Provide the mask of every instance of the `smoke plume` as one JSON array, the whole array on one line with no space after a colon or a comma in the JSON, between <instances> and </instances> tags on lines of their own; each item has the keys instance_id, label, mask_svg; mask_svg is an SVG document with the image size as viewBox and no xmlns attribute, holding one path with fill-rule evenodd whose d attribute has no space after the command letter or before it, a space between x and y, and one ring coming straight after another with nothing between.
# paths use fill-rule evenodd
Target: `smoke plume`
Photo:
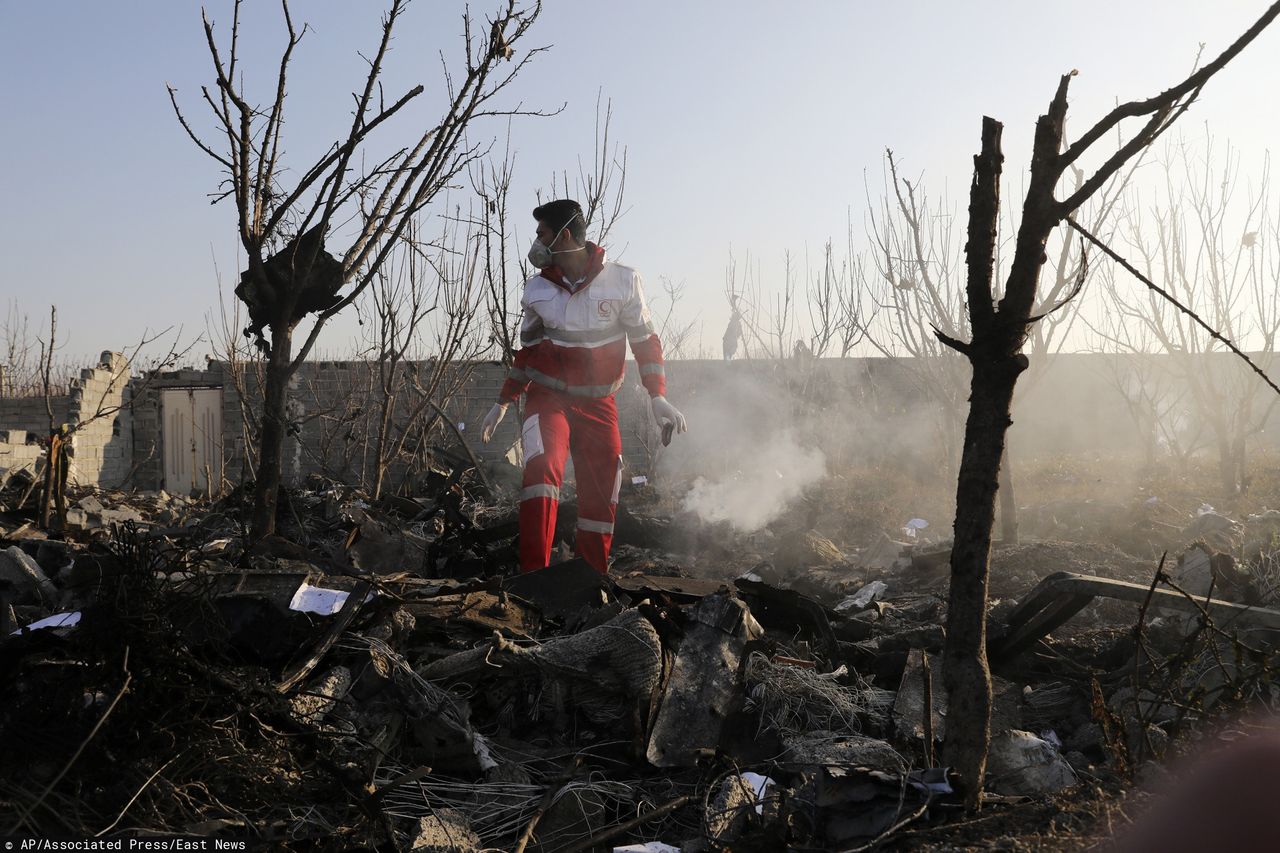
<instances>
[{"instance_id":1,"label":"smoke plume","mask_svg":"<svg viewBox=\"0 0 1280 853\"><path fill-rule=\"evenodd\" d=\"M826 476L826 462L822 451L800 446L790 429L773 435L761 446L756 447L743 467L725 476L713 480L703 475L697 478L683 500L683 509L697 514L704 522L727 522L740 531L749 532L759 530L779 516L790 502L802 493L804 489Z\"/></svg>"}]
</instances>

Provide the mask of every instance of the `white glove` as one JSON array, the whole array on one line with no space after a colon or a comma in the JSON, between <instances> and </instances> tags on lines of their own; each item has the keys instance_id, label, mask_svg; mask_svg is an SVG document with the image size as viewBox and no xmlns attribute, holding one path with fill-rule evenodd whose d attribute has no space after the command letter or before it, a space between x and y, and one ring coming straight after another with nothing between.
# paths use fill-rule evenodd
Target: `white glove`
<instances>
[{"instance_id":1,"label":"white glove","mask_svg":"<svg viewBox=\"0 0 1280 853\"><path fill-rule=\"evenodd\" d=\"M489 443L496 428L503 419L506 413L509 404L503 403L497 403L491 409L485 417L482 426L482 442L486 444Z\"/></svg>"},{"instance_id":2,"label":"white glove","mask_svg":"<svg viewBox=\"0 0 1280 853\"><path fill-rule=\"evenodd\" d=\"M661 428L666 423L673 423L676 433L683 433L687 431L687 425L685 417L662 395L651 397L651 409L655 420Z\"/></svg>"}]
</instances>

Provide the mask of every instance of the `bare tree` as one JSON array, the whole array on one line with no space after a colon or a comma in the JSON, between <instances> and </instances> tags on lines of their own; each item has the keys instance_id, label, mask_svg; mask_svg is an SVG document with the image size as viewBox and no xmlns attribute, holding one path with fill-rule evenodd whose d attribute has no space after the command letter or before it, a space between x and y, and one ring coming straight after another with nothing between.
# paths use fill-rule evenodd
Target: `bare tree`
<instances>
[{"instance_id":1,"label":"bare tree","mask_svg":"<svg viewBox=\"0 0 1280 853\"><path fill-rule=\"evenodd\" d=\"M397 263L387 264L379 271L367 303L375 318L372 324L376 357L375 363L380 394L376 429L375 470L372 492L374 499L380 497L393 454L395 438L392 428L402 382L401 369L405 358L415 344L419 328L436 307L426 285L423 267L425 258L416 238L415 229L412 225L405 235Z\"/></svg>"},{"instance_id":2,"label":"bare tree","mask_svg":"<svg viewBox=\"0 0 1280 853\"><path fill-rule=\"evenodd\" d=\"M975 156L969 203L966 298L971 334L967 342L937 331L939 338L966 357L972 368L969 411L958 479L943 678L950 700L944 760L960 774L969 807L978 806L990 737L991 684L986 652L986 619L989 559L999 474L1016 382L1029 363L1022 350L1030 328L1041 316L1033 314L1048 236L1185 112L1209 79L1280 14L1278 2L1220 56L1175 86L1152 98L1120 104L1064 149L1068 88L1072 74L1063 75L1047 112L1037 120L1028 183L1012 261L1001 294L995 286L995 260L1000 209L1001 143L1002 125L990 117L983 117L981 152ZM1146 119L1142 127L1061 200L1056 196L1064 173L1126 118Z\"/></svg>"},{"instance_id":3,"label":"bare tree","mask_svg":"<svg viewBox=\"0 0 1280 853\"><path fill-rule=\"evenodd\" d=\"M960 271L960 250L954 235L955 215L948 212L945 200L935 206L917 178L913 183L899 176L898 163L892 151L885 151L884 186L878 203L873 203L869 187L867 233L871 243L871 263L860 267L861 286L880 311L875 321L864 326L865 339L878 353L894 361L929 407L937 446L949 471L958 465L964 394L964 359L936 338L934 329L956 339L969 334Z\"/></svg>"},{"instance_id":4,"label":"bare tree","mask_svg":"<svg viewBox=\"0 0 1280 853\"><path fill-rule=\"evenodd\" d=\"M1100 347L1104 378L1121 398L1142 442L1144 462L1148 467L1154 466L1162 456L1166 456L1184 467L1194 454L1205 446L1203 424L1189 414L1187 400L1189 389L1175 375L1168 357L1153 353L1155 341L1141 329L1113 314L1107 314L1105 343ZM1104 282L1109 288L1113 284L1104 277Z\"/></svg>"},{"instance_id":5,"label":"bare tree","mask_svg":"<svg viewBox=\"0 0 1280 853\"><path fill-rule=\"evenodd\" d=\"M33 372L31 362L36 350L36 344L30 334L28 319L25 314L21 313L16 300L10 300L7 304L4 322L0 330L2 335L3 355L0 365L0 398L23 396L21 392L29 389L31 376Z\"/></svg>"},{"instance_id":6,"label":"bare tree","mask_svg":"<svg viewBox=\"0 0 1280 853\"><path fill-rule=\"evenodd\" d=\"M64 447L69 437L66 432L66 425L58 425L53 405L52 370L52 357L57 345L57 307L50 305L49 340L40 342L40 365L46 413L48 420L48 442L46 452L46 462L40 509L40 525L49 529L51 518L51 508L56 501L59 519L64 518L66 513L64 494L68 469Z\"/></svg>"},{"instance_id":7,"label":"bare tree","mask_svg":"<svg viewBox=\"0 0 1280 853\"><path fill-rule=\"evenodd\" d=\"M698 321L696 316L686 321L679 313L686 286L684 281L676 283L666 276L660 276L660 293L650 300L658 336L663 341L664 357L667 361L677 360L688 357L688 348L692 342L694 331Z\"/></svg>"},{"instance_id":8,"label":"bare tree","mask_svg":"<svg viewBox=\"0 0 1280 853\"><path fill-rule=\"evenodd\" d=\"M504 367L510 367L514 359L520 321L520 287L523 283L526 266L513 248L515 233L509 210L511 182L514 174L515 156L510 147L510 132L501 161L490 161L479 164L472 170L471 184L479 203L479 215L472 224L477 229L482 249L485 306L489 316L491 347Z\"/></svg>"},{"instance_id":9,"label":"bare tree","mask_svg":"<svg viewBox=\"0 0 1280 853\"><path fill-rule=\"evenodd\" d=\"M401 261L392 274L382 275L371 302L376 315L379 397L380 403L375 454L374 497L382 495L392 464L405 461L409 477L421 455L405 449L423 445L444 416L443 406L466 381L475 360L486 347L478 331L478 318L483 304L482 273L483 244L469 233L455 234L463 217L454 215L439 238L430 244L414 239L404 244ZM429 334L435 339L429 353L422 348L422 339ZM405 362L413 347L420 358Z\"/></svg>"},{"instance_id":10,"label":"bare tree","mask_svg":"<svg viewBox=\"0 0 1280 853\"><path fill-rule=\"evenodd\" d=\"M1148 277L1161 282L1181 303L1211 322L1217 332L1254 350L1254 357L1265 371L1274 359L1280 324L1280 255L1273 244L1280 236L1280 222L1270 197L1269 162L1264 160L1257 184L1239 198L1239 155L1229 148L1219 158L1208 135L1202 149L1194 149L1184 139L1168 146L1162 162L1166 179L1162 195L1149 207L1154 228L1149 227L1141 209L1131 210L1125 218L1123 233ZM1105 340L1118 348L1134 350L1133 329L1141 330L1139 341L1165 353L1162 364L1192 404L1196 419L1211 435L1218 459L1220 485L1224 499L1232 500L1247 487L1246 449L1249 439L1261 432L1278 401L1273 396L1260 406L1255 378L1238 369L1222 345L1187 316L1150 291L1135 293L1132 283L1109 279L1107 289L1112 322L1106 325Z\"/></svg>"},{"instance_id":11,"label":"bare tree","mask_svg":"<svg viewBox=\"0 0 1280 853\"><path fill-rule=\"evenodd\" d=\"M79 369L73 362L55 356L53 351L45 352L37 334L31 330L28 316L23 312L15 299L7 303L4 321L0 326L0 398L30 398L67 393L71 381Z\"/></svg>"},{"instance_id":12,"label":"bare tree","mask_svg":"<svg viewBox=\"0 0 1280 853\"><path fill-rule=\"evenodd\" d=\"M745 252L741 264L731 248L725 276L724 294L731 310L730 326L725 338L725 357L756 357L753 352L759 357L781 360L791 353L795 337L794 323L795 275L789 250L784 256L784 273L781 287L774 291L765 290L759 258L753 258L750 251ZM730 354L730 335L734 345Z\"/></svg>"},{"instance_id":13,"label":"bare tree","mask_svg":"<svg viewBox=\"0 0 1280 853\"><path fill-rule=\"evenodd\" d=\"M588 226L588 236L598 245L604 245L617 222L628 211L624 207L627 161L627 147L609 143L612 115L612 101L601 104L602 94L597 93L593 155L590 168L586 167L579 158L577 175L571 186L567 171L552 175L550 186L550 198L573 197L582 205L584 217ZM540 191L537 195L540 204L544 199Z\"/></svg>"},{"instance_id":14,"label":"bare tree","mask_svg":"<svg viewBox=\"0 0 1280 853\"><path fill-rule=\"evenodd\" d=\"M75 435L98 421L114 417L132 401L124 393L133 369L145 363L151 368L140 382L134 383L130 389L133 395L141 395L148 390L160 370L172 367L189 353L195 342L182 347L179 333L174 334L163 356L144 358L148 347L168 336L174 330L166 329L154 334L144 331L138 343L123 354L114 354L108 359L105 354L101 368L111 371L106 384L97 397L82 396L69 412L64 408L55 409L54 399L59 389L55 383L53 354L58 347L57 308L51 305L48 339L37 339L39 346L39 367L48 426L44 475L42 486L39 522L46 529L51 527L55 508L59 528L65 525L67 514L65 495L71 468L70 452ZM59 415L70 415L66 422L59 422ZM118 393L120 402L115 402Z\"/></svg>"},{"instance_id":15,"label":"bare tree","mask_svg":"<svg viewBox=\"0 0 1280 853\"><path fill-rule=\"evenodd\" d=\"M865 306L866 290L861 285L865 278L866 263L864 255L854 251L851 226L847 231L845 254L838 266L833 241L828 241L824 247L822 270L810 278L807 301L810 333L809 348L815 359L834 354L844 359L866 338L865 331L874 318L874 308L869 311Z\"/></svg>"},{"instance_id":16,"label":"bare tree","mask_svg":"<svg viewBox=\"0 0 1280 853\"><path fill-rule=\"evenodd\" d=\"M240 417L240 430L244 443L240 479L245 482L256 478L256 448L260 434L261 420L253 402L261 398L265 382L265 361L260 350L252 345L242 333L243 325L241 302L228 296L215 257L214 267L218 288L219 301L216 315L206 317L206 332L210 342L212 358L221 366L225 378L235 393Z\"/></svg>"},{"instance_id":17,"label":"bare tree","mask_svg":"<svg viewBox=\"0 0 1280 853\"><path fill-rule=\"evenodd\" d=\"M504 69L542 8L539 2L519 8L514 0L503 2L483 35L474 33L471 14L464 15L464 57L459 67L443 69L447 106L414 142L368 164L368 138L425 91L420 84L389 103L383 98L382 66L407 0L393 0L382 21L382 34L355 102L350 126L315 163L299 172L292 187L283 185L282 139L289 63L307 28L296 29L287 0L280 4L288 37L280 56L275 89L267 107L258 106L246 90L239 62L241 0L236 0L228 39L220 45L207 15L202 22L216 80L201 93L213 116L214 134L199 135L179 107L175 89L168 88L176 116L191 140L226 172L224 197L234 200L238 234L248 262L236 292L249 308L250 326L267 360L259 459L251 533L256 539L274 532L284 442L288 429L288 382L307 357L327 321L356 300L372 281L415 216L488 150L466 134L481 117L531 113L518 107L500 109L493 101L541 49L530 50ZM354 229L340 258L325 251L325 238L340 223L351 223ZM295 353L293 337L297 324L313 313L314 323Z\"/></svg>"}]
</instances>

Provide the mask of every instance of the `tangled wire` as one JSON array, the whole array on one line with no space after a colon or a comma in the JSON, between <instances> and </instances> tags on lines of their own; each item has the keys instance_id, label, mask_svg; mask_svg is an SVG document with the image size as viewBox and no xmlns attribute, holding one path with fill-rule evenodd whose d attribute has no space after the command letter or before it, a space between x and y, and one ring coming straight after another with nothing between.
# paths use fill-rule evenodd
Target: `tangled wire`
<instances>
[{"instance_id":1,"label":"tangled wire","mask_svg":"<svg viewBox=\"0 0 1280 853\"><path fill-rule=\"evenodd\" d=\"M745 675L748 688L748 709L760 712L762 727L774 729L783 734L799 733L822 730L838 733L854 733L862 731L863 719L883 715L892 704L893 693L873 687L854 674L852 687L842 684L840 679L848 677L848 670L843 666L831 673L820 673L814 670L774 662L760 651L750 655Z\"/></svg>"}]
</instances>

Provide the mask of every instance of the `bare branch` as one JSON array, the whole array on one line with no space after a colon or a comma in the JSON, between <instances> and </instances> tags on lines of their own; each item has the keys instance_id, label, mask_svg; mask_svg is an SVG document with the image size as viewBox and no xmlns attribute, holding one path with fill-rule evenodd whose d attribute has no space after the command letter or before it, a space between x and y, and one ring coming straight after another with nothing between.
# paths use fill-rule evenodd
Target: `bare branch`
<instances>
[{"instance_id":1,"label":"bare branch","mask_svg":"<svg viewBox=\"0 0 1280 853\"><path fill-rule=\"evenodd\" d=\"M1060 163L1062 170L1073 163L1099 139L1124 119L1168 111L1187 95L1201 89L1208 80L1221 69L1264 30L1280 13L1280 2L1272 4L1260 18L1213 61L1195 71L1180 83L1151 98L1140 101L1131 101L1115 108L1083 135L1062 154Z\"/></svg>"}]
</instances>

